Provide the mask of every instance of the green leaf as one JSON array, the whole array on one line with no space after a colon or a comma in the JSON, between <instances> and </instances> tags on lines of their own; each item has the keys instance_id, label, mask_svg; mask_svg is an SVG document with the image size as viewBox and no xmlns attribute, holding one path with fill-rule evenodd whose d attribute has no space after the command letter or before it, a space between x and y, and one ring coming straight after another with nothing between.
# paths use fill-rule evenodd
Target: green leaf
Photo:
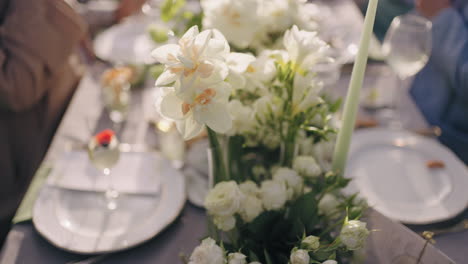
<instances>
[{"instance_id":1,"label":"green leaf","mask_svg":"<svg viewBox=\"0 0 468 264\"><path fill-rule=\"evenodd\" d=\"M317 224L318 220L318 214L317 201L315 197L315 192L310 192L300 197L291 205L290 212L290 219L298 219L303 223L305 228L308 233L315 228L313 227Z\"/></svg>"},{"instance_id":2,"label":"green leaf","mask_svg":"<svg viewBox=\"0 0 468 264\"><path fill-rule=\"evenodd\" d=\"M252 234L254 238L260 239L267 240L269 234L273 227L279 220L282 216L280 212L274 211L268 211L262 213L249 224L248 225L248 229Z\"/></svg>"},{"instance_id":3,"label":"green leaf","mask_svg":"<svg viewBox=\"0 0 468 264\"><path fill-rule=\"evenodd\" d=\"M185 7L185 0L166 0L162 3L161 8L161 19L165 22L167 22L174 18L174 17L180 10L184 5Z\"/></svg>"},{"instance_id":4,"label":"green leaf","mask_svg":"<svg viewBox=\"0 0 468 264\"><path fill-rule=\"evenodd\" d=\"M334 113L338 111L342 104L342 98L339 98L339 99L335 101L335 102L330 105L329 110L330 112Z\"/></svg>"},{"instance_id":5,"label":"green leaf","mask_svg":"<svg viewBox=\"0 0 468 264\"><path fill-rule=\"evenodd\" d=\"M267 251L268 250L264 249L264 255L266 260L266 264L274 264L274 263L271 257Z\"/></svg>"}]
</instances>

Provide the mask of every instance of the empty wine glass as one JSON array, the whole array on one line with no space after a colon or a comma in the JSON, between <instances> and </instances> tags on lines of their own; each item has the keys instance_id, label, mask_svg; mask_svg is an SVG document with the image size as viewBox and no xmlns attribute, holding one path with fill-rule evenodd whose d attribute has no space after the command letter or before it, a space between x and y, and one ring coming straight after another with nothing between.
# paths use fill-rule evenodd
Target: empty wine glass
<instances>
[{"instance_id":1,"label":"empty wine glass","mask_svg":"<svg viewBox=\"0 0 468 264\"><path fill-rule=\"evenodd\" d=\"M131 95L130 90L131 86L130 81L132 74L132 70L127 67L119 67L108 70L104 73L101 81L102 87L102 98L104 105L109 113L109 117L114 125L114 129L117 130L120 126L126 119L128 112L130 103Z\"/></svg>"},{"instance_id":2,"label":"empty wine glass","mask_svg":"<svg viewBox=\"0 0 468 264\"><path fill-rule=\"evenodd\" d=\"M386 57L387 62L399 78L399 86L403 86L404 81L408 78L418 73L427 63L430 56L432 45L432 23L428 20L420 16L413 14L407 14L394 18L384 40L383 47L383 51ZM398 104L401 100L400 96L402 88L396 87L393 92L391 109L387 109L387 117L389 120L388 124L393 127L401 128L401 122L397 116Z\"/></svg>"},{"instance_id":3,"label":"empty wine glass","mask_svg":"<svg viewBox=\"0 0 468 264\"><path fill-rule=\"evenodd\" d=\"M119 146L119 142L115 134L112 130L106 129L95 136L91 138L91 139L88 145L88 155L91 162L97 170L98 169L107 178L109 183L105 192L106 204L107 209L111 210L115 210L117 207L117 198L119 197L119 193L114 187L111 175L111 170L117 163L119 159L120 155Z\"/></svg>"}]
</instances>

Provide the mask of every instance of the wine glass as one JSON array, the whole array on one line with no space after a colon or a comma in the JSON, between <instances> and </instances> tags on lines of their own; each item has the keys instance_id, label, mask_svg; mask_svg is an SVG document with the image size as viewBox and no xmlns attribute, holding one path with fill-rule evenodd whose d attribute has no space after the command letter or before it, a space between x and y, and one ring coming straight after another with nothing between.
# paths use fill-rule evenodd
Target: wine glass
<instances>
[{"instance_id":1,"label":"wine glass","mask_svg":"<svg viewBox=\"0 0 468 264\"><path fill-rule=\"evenodd\" d=\"M131 86L130 81L132 74L131 68L126 67L121 67L115 68L109 70L104 73L101 81L102 87L102 98L104 105L109 113L109 117L114 125L114 129L117 130L120 126L126 119L128 112L130 103L131 95L130 90Z\"/></svg>"},{"instance_id":2,"label":"wine glass","mask_svg":"<svg viewBox=\"0 0 468 264\"><path fill-rule=\"evenodd\" d=\"M109 129L100 132L96 136L92 137L88 145L88 155L91 162L95 168L102 172L105 177L109 178L109 183L105 192L106 203L107 201L106 207L110 210L115 210L117 207L117 203L116 201L119 196L119 192L114 188L112 179L111 174L111 170L117 163L119 159L120 155L119 146L119 142L114 132Z\"/></svg>"},{"instance_id":3,"label":"wine glass","mask_svg":"<svg viewBox=\"0 0 468 264\"><path fill-rule=\"evenodd\" d=\"M416 74L427 64L430 56L432 45L432 23L428 20L415 14L407 14L394 18L384 40L383 47L383 52L386 57L386 61L397 75L399 79L399 86L403 86L404 81ZM398 104L401 100L400 96L401 92L398 86L393 91L391 110L390 108L386 117L389 119L388 125L392 127L401 128L402 124L397 115L398 108Z\"/></svg>"}]
</instances>

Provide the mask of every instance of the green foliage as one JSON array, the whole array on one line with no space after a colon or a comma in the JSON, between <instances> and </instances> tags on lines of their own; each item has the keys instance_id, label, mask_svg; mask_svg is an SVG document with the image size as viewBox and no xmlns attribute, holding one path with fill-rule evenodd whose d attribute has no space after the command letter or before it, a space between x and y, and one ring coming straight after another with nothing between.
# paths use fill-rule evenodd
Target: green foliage
<instances>
[{"instance_id":1,"label":"green foliage","mask_svg":"<svg viewBox=\"0 0 468 264\"><path fill-rule=\"evenodd\" d=\"M186 1L184 0L166 0L162 3L161 8L161 19L165 22L167 22L173 19L185 5Z\"/></svg>"}]
</instances>

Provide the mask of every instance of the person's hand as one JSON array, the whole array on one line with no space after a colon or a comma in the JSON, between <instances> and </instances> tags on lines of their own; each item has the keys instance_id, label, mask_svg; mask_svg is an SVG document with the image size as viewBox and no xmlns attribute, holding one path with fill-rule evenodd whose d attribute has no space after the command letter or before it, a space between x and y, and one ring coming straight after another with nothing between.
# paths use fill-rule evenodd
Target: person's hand
<instances>
[{"instance_id":1,"label":"person's hand","mask_svg":"<svg viewBox=\"0 0 468 264\"><path fill-rule=\"evenodd\" d=\"M146 1L147 0L121 0L121 1L117 10L116 9L115 17L117 21L121 21L122 19L140 11L143 5Z\"/></svg>"},{"instance_id":2,"label":"person's hand","mask_svg":"<svg viewBox=\"0 0 468 264\"><path fill-rule=\"evenodd\" d=\"M419 12L426 17L429 18L435 17L437 15L443 10L451 6L451 0L417 0L416 2L416 6Z\"/></svg>"}]
</instances>

